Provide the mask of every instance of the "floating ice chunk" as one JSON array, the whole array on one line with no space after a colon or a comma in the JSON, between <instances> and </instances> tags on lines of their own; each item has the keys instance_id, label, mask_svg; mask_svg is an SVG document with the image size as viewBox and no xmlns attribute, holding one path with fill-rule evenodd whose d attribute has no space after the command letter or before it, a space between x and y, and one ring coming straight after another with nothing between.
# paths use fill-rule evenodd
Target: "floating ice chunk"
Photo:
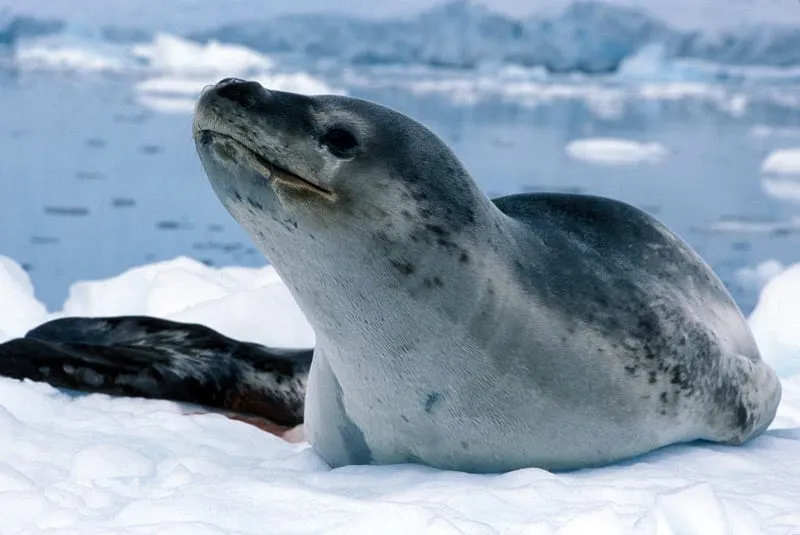
<instances>
[{"instance_id":1,"label":"floating ice chunk","mask_svg":"<svg viewBox=\"0 0 800 535\"><path fill-rule=\"evenodd\" d=\"M224 44L214 41L204 44L199 43L168 34L157 34L151 43L136 45L131 50L132 55L147 62L150 68L160 72L179 73L191 75L202 75L223 73L227 76L241 75L270 69L275 65L270 58L243 46L238 45Z\"/></svg>"},{"instance_id":2,"label":"floating ice chunk","mask_svg":"<svg viewBox=\"0 0 800 535\"><path fill-rule=\"evenodd\" d=\"M161 113L193 113L197 99L205 86L218 82L222 75L214 76L189 78L181 77L161 77L144 81L138 84L135 88L138 94L137 101L144 106ZM255 80L270 89L310 95L321 94L345 94L344 90L330 86L324 82L305 73L266 73L246 75L248 79Z\"/></svg>"},{"instance_id":3,"label":"floating ice chunk","mask_svg":"<svg viewBox=\"0 0 800 535\"><path fill-rule=\"evenodd\" d=\"M57 47L37 45L22 47L17 53L16 58L25 68L64 70L95 71L121 71L124 67L123 61L119 58L103 54L102 52L88 47L82 47L78 45L65 45Z\"/></svg>"},{"instance_id":4,"label":"floating ice chunk","mask_svg":"<svg viewBox=\"0 0 800 535\"><path fill-rule=\"evenodd\" d=\"M124 45L114 44L104 40L95 30L69 25L65 31L20 44L15 53L16 63L25 69L96 71L119 71L133 67Z\"/></svg>"},{"instance_id":5,"label":"floating ice chunk","mask_svg":"<svg viewBox=\"0 0 800 535\"><path fill-rule=\"evenodd\" d=\"M3 305L0 309L0 342L6 339L24 335L29 329L46 320L47 316L46 307L35 298L33 285L27 273L13 260L4 256L0 256L0 295Z\"/></svg>"},{"instance_id":6,"label":"floating ice chunk","mask_svg":"<svg viewBox=\"0 0 800 535\"><path fill-rule=\"evenodd\" d=\"M629 81L653 80L676 81L707 81L712 77L713 73L711 69L695 62L676 60L668 57L666 47L661 43L654 43L643 47L634 54L622 61L616 75L620 80Z\"/></svg>"},{"instance_id":7,"label":"floating ice chunk","mask_svg":"<svg viewBox=\"0 0 800 535\"><path fill-rule=\"evenodd\" d=\"M655 163L661 160L666 154L666 149L658 143L643 143L635 141L611 138L589 138L570 142L565 149L568 155L575 159L594 163L610 165L631 165L643 163Z\"/></svg>"},{"instance_id":8,"label":"floating ice chunk","mask_svg":"<svg viewBox=\"0 0 800 535\"><path fill-rule=\"evenodd\" d=\"M797 178L787 177L789 178L777 177L764 177L761 181L761 187L766 194L774 198L786 201L796 202L800 202L800 174Z\"/></svg>"},{"instance_id":9,"label":"floating ice chunk","mask_svg":"<svg viewBox=\"0 0 800 535\"><path fill-rule=\"evenodd\" d=\"M779 273L767 282L760 295L756 306L749 318L749 323L764 360L770 364L780 376L787 377L800 372L800 315L800 264L796 264Z\"/></svg>"},{"instance_id":10,"label":"floating ice chunk","mask_svg":"<svg viewBox=\"0 0 800 535\"><path fill-rule=\"evenodd\" d=\"M753 137L761 138L772 137L800 137L800 128L784 127L775 127L761 124L763 125L757 125L751 128L750 133Z\"/></svg>"},{"instance_id":11,"label":"floating ice chunk","mask_svg":"<svg viewBox=\"0 0 800 535\"><path fill-rule=\"evenodd\" d=\"M767 173L783 175L800 175L800 147L773 151L764 161L761 168L762 173Z\"/></svg>"},{"instance_id":12,"label":"floating ice chunk","mask_svg":"<svg viewBox=\"0 0 800 535\"><path fill-rule=\"evenodd\" d=\"M210 61L206 68L195 68L183 71L177 69L177 60L175 72L142 81L136 84L137 101L144 106L162 113L192 113L197 99L205 86L218 82L220 78L234 75L257 81L269 89L305 94L345 94L344 90L332 87L320 80L304 72L273 72L271 60L260 64L256 61L249 62L243 60L229 68L223 65L221 69L215 71ZM187 48L202 46L189 43Z\"/></svg>"},{"instance_id":13,"label":"floating ice chunk","mask_svg":"<svg viewBox=\"0 0 800 535\"><path fill-rule=\"evenodd\" d=\"M800 232L800 217L795 216L785 220L724 218L719 219L710 223L704 228L698 229L703 231L714 232L739 233L761 233L786 234Z\"/></svg>"}]
</instances>

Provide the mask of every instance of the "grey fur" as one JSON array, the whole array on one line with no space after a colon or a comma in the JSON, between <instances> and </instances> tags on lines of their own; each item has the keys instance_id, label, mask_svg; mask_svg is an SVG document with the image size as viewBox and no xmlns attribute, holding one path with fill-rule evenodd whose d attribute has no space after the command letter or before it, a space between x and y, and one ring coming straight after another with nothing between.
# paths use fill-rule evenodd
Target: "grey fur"
<instances>
[{"instance_id":1,"label":"grey fur","mask_svg":"<svg viewBox=\"0 0 800 535\"><path fill-rule=\"evenodd\" d=\"M686 243L645 213L618 201L582 195L530 194L488 200L447 146L426 128L399 113L365 101L335 96L310 97L266 90L254 82L226 80L204 92L195 111L194 134L200 160L220 200L277 269L316 332L317 340L306 396L305 423L310 442L330 464L419 462L441 468L488 473L531 466L566 470L606 464L672 444L700 439L737 444L761 433L773 419L782 392L776 375L761 359L744 318L717 277ZM351 131L358 144L345 151L329 142L332 127ZM328 193L283 179L294 174Z\"/></svg>"}]
</instances>

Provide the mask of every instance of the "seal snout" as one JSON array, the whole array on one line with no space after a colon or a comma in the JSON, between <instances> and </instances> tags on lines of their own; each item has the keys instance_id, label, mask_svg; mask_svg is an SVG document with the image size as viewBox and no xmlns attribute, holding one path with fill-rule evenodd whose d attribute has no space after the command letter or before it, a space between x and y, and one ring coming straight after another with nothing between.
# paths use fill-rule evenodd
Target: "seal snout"
<instances>
[{"instance_id":1,"label":"seal snout","mask_svg":"<svg viewBox=\"0 0 800 535\"><path fill-rule=\"evenodd\" d=\"M216 84L213 89L218 97L224 98L243 106L252 106L263 100L269 95L269 91L259 83L254 81L243 80L238 78L225 78Z\"/></svg>"}]
</instances>

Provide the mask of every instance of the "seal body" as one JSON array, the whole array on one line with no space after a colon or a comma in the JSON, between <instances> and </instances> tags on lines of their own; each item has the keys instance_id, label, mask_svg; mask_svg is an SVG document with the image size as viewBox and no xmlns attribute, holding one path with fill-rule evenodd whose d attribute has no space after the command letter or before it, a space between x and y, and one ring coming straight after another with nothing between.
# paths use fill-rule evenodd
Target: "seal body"
<instances>
[{"instance_id":1,"label":"seal body","mask_svg":"<svg viewBox=\"0 0 800 535\"><path fill-rule=\"evenodd\" d=\"M116 317L66 317L52 320L28 332L25 336L0 345L0 375L20 379L43 381L60 388L113 395L180 401L222 410L226 415L247 421L277 434L302 422L306 381L312 358L312 350L270 348L258 344L233 340L205 326L143 316Z\"/></svg>"},{"instance_id":2,"label":"seal body","mask_svg":"<svg viewBox=\"0 0 800 535\"><path fill-rule=\"evenodd\" d=\"M267 90L256 83L228 78L204 92L195 110L194 135L201 162L219 199L277 269L315 330L317 340L305 398L305 432L316 451L332 465L417 462L446 469L489 473L533 466L557 470L603 465L671 444L701 439L738 444L762 432L772 422L780 397L780 381L761 358L743 316L717 277L689 246L651 216L621 202L584 195L536 194L487 199L449 148L426 128L401 114L369 102L338 96L311 97Z\"/></svg>"}]
</instances>

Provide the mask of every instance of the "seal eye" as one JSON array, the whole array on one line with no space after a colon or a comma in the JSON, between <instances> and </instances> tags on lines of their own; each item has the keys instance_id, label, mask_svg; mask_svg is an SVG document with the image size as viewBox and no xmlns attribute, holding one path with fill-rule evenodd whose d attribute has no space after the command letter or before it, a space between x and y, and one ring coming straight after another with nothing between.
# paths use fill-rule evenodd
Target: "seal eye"
<instances>
[{"instance_id":1,"label":"seal eye","mask_svg":"<svg viewBox=\"0 0 800 535\"><path fill-rule=\"evenodd\" d=\"M347 156L358 144L358 142L354 135L349 131L343 128L335 127L327 131L322 137L322 141L331 151L335 155L341 157Z\"/></svg>"}]
</instances>

